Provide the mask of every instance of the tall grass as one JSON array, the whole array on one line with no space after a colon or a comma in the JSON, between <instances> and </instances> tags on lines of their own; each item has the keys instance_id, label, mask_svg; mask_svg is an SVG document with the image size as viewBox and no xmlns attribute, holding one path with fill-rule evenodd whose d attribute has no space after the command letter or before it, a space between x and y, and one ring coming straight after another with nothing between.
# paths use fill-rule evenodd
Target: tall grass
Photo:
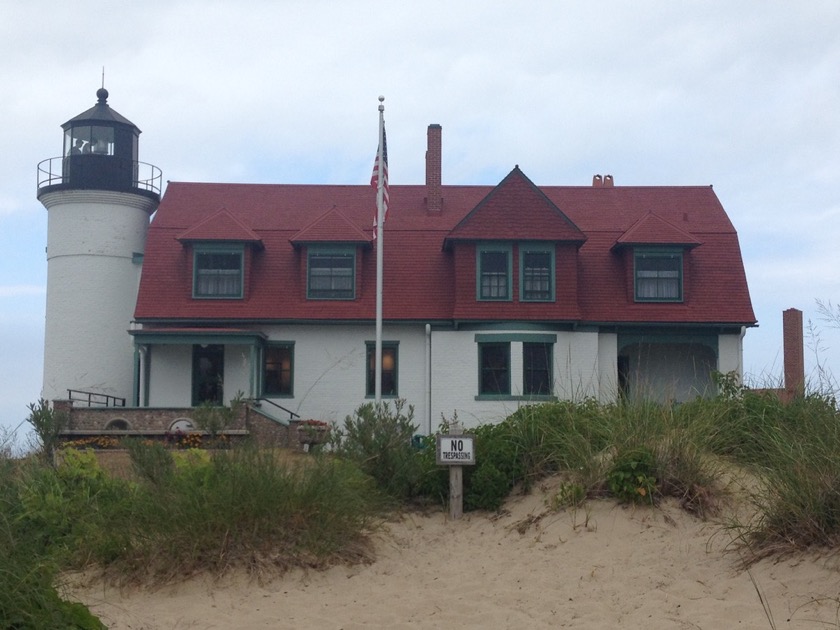
<instances>
[{"instance_id":1,"label":"tall grass","mask_svg":"<svg viewBox=\"0 0 840 630\"><path fill-rule=\"evenodd\" d=\"M112 575L130 576L136 579L169 580L204 571L219 574L234 567L244 568L254 575L285 570L293 566L324 566L332 562L364 560L368 553L366 534L375 526L383 504L371 479L350 462L332 458L311 456L301 463L290 463L269 449L243 448L215 452L212 457L187 460L175 465L156 463L168 473L147 475L136 489L129 509L117 514L117 542L124 547L116 557L99 557Z\"/></svg>"},{"instance_id":2,"label":"tall grass","mask_svg":"<svg viewBox=\"0 0 840 630\"><path fill-rule=\"evenodd\" d=\"M99 630L105 627L84 605L63 600L56 589L56 581L61 565L51 554L43 539L36 537L26 518L26 512L21 495L21 481L26 475L21 463L0 457L0 627L13 629L68 628Z\"/></svg>"},{"instance_id":3,"label":"tall grass","mask_svg":"<svg viewBox=\"0 0 840 630\"><path fill-rule=\"evenodd\" d=\"M840 414L833 398L813 394L797 400L775 413L752 418L754 445L744 460L759 480L759 487L751 496L756 515L750 522L737 524L740 539L751 552L750 561L771 555L807 548L837 548L840 543Z\"/></svg>"},{"instance_id":4,"label":"tall grass","mask_svg":"<svg viewBox=\"0 0 840 630\"><path fill-rule=\"evenodd\" d=\"M417 441L410 407L393 407L363 406L335 431L332 453L288 459L272 451L246 447L220 451L171 451L160 445L126 442L136 469L133 481L105 475L92 453L65 449L55 466L34 458L24 463L0 456L0 627L100 627L84 608L62 601L54 587L62 570L98 565L109 575L124 581L168 581L203 571L216 574L242 567L255 576L281 572L293 566L321 567L334 562L361 562L371 557L367 535L388 509L417 500L447 502L448 470L435 464L433 435ZM772 396L725 383L720 397L674 405L624 401L607 405L590 400L524 406L500 423L474 428L477 465L464 468L464 509L497 510L513 490L527 491L549 474L563 479L552 506L575 505L589 498L611 496L618 500L654 505L665 497L675 497L685 509L704 518L716 513L725 494L726 471L733 465L749 470L757 484L751 496L756 517L734 525L746 562L799 548L840 546L840 414L832 396L810 394L785 405Z\"/></svg>"}]
</instances>

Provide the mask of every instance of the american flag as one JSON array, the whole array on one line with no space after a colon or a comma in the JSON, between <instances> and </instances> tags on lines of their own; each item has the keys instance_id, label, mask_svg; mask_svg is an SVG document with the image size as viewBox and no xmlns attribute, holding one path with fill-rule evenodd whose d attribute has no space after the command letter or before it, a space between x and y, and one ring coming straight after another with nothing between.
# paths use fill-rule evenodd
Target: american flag
<instances>
[{"instance_id":1,"label":"american flag","mask_svg":"<svg viewBox=\"0 0 840 630\"><path fill-rule=\"evenodd\" d=\"M383 125L382 134L382 141L381 162L383 185L383 225L387 216L389 201L387 143L385 130ZM374 164L371 179L371 186L378 191L380 164L380 153L378 149ZM373 220L373 236L376 240L378 232L378 205Z\"/></svg>"}]
</instances>

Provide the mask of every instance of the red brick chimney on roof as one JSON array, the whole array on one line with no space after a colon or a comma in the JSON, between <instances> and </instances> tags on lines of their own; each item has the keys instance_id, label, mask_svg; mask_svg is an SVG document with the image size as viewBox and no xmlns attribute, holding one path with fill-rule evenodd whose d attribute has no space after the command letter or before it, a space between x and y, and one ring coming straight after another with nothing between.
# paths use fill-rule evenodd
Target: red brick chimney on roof
<instances>
[{"instance_id":1,"label":"red brick chimney on roof","mask_svg":"<svg viewBox=\"0 0 840 630\"><path fill-rule=\"evenodd\" d=\"M426 198L427 214L440 214L442 210L442 129L440 124L432 124L428 125L427 140L426 163Z\"/></svg>"},{"instance_id":2,"label":"red brick chimney on roof","mask_svg":"<svg viewBox=\"0 0 840 630\"><path fill-rule=\"evenodd\" d=\"M612 175L607 174L602 177L599 173L593 176L593 187L614 187L614 179Z\"/></svg>"},{"instance_id":3,"label":"red brick chimney on roof","mask_svg":"<svg viewBox=\"0 0 840 630\"><path fill-rule=\"evenodd\" d=\"M783 341L784 363L784 385L786 398L789 400L794 397L803 395L805 387L804 353L803 312L793 307L783 311Z\"/></svg>"}]
</instances>

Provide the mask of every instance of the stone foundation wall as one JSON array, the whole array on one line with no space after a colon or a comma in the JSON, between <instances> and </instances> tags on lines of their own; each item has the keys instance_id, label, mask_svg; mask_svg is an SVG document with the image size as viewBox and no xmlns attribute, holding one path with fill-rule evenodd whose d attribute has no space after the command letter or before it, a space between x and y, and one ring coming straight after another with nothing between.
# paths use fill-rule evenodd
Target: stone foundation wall
<instances>
[{"instance_id":1,"label":"stone foundation wall","mask_svg":"<svg viewBox=\"0 0 840 630\"><path fill-rule=\"evenodd\" d=\"M193 419L195 408L145 408L123 407L75 407L70 400L53 400L54 411L67 413L69 417L68 426L62 437L72 439L79 436L104 435L114 436L125 435L164 435L173 431L173 424L180 420L188 420L197 426ZM225 433L238 439L251 438L261 445L300 449L296 431L255 411L247 404L242 406L235 420ZM126 428L116 428L113 423Z\"/></svg>"}]
</instances>

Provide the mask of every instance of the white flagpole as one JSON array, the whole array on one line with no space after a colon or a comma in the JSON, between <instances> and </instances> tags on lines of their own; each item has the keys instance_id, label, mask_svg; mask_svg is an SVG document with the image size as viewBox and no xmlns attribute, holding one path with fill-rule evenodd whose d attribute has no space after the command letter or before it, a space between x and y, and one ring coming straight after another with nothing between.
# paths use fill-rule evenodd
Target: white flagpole
<instances>
[{"instance_id":1,"label":"white flagpole","mask_svg":"<svg viewBox=\"0 0 840 630\"><path fill-rule=\"evenodd\" d=\"M379 96L379 139L377 159L378 163L377 204L377 232L375 245L377 250L376 305L375 367L375 402L378 407L381 402L382 390L382 317L383 295L383 258L384 236L384 165L383 161L384 139L384 96Z\"/></svg>"}]
</instances>

